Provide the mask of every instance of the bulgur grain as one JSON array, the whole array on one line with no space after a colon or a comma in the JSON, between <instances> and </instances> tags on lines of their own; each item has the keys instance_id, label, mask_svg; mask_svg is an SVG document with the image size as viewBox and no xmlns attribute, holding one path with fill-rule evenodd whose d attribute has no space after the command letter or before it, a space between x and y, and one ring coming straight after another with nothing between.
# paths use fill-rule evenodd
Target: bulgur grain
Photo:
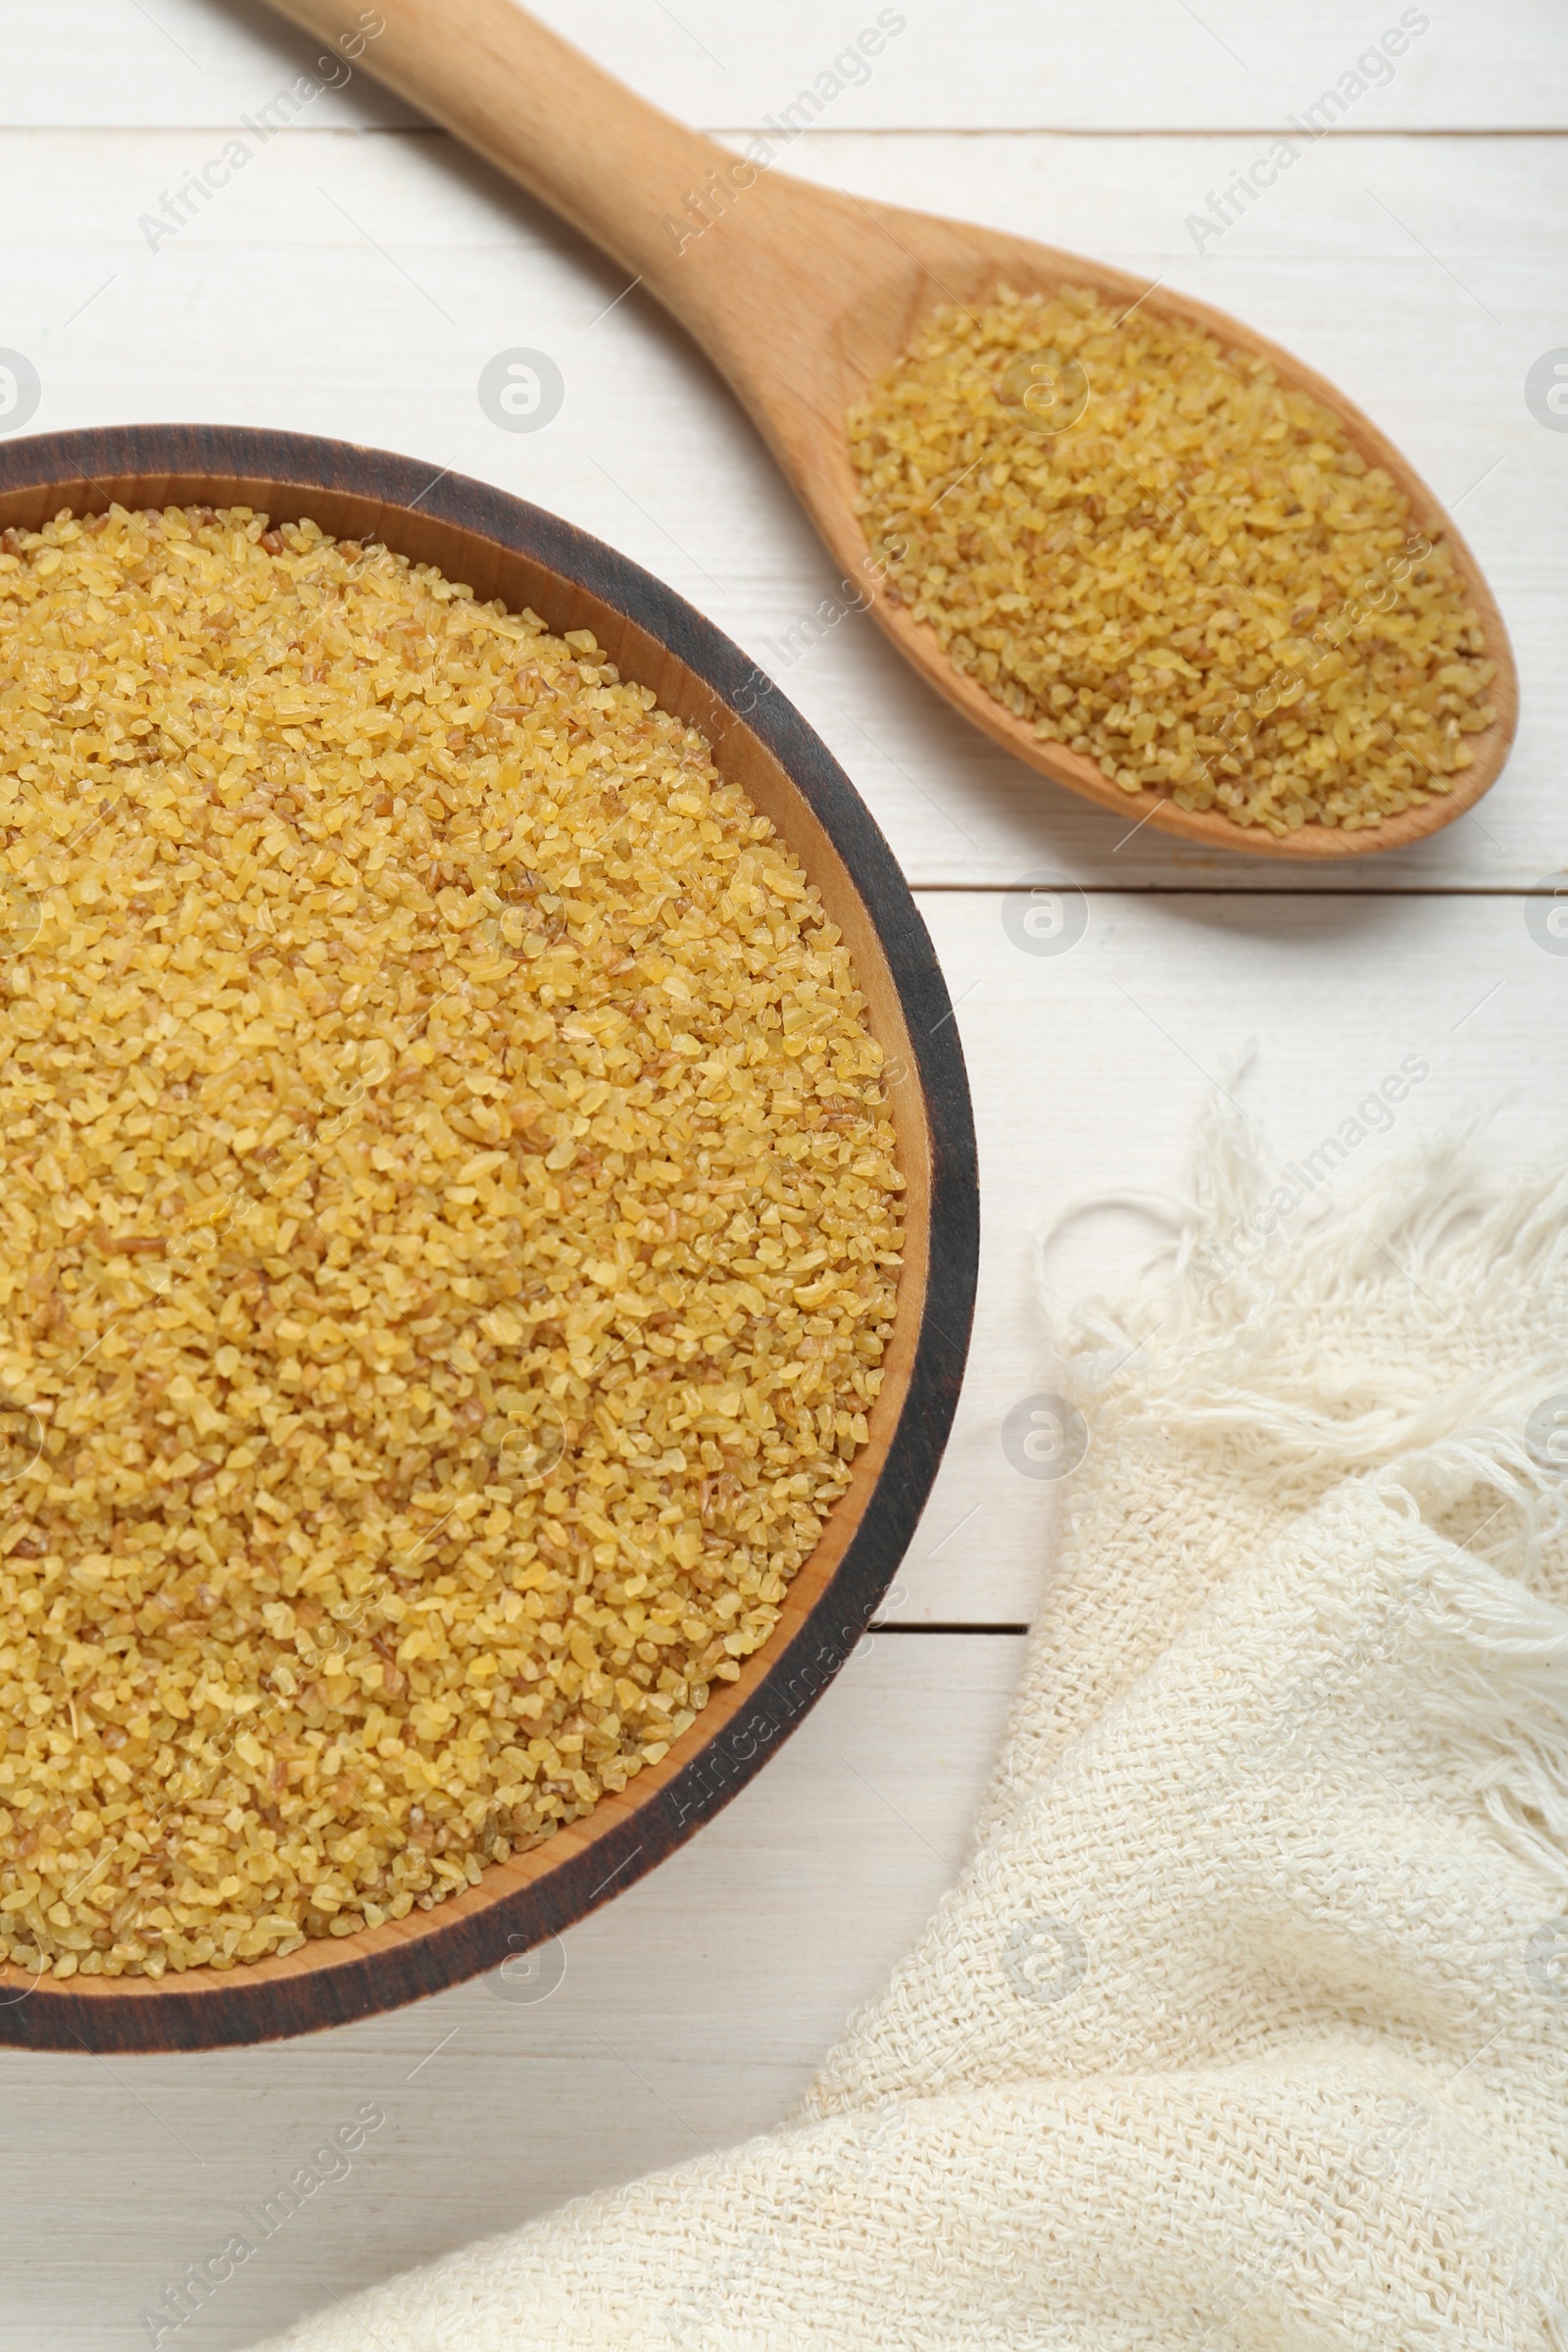
<instances>
[{"instance_id":1,"label":"bulgur grain","mask_svg":"<svg viewBox=\"0 0 1568 2352\"><path fill-rule=\"evenodd\" d=\"M1363 462L1330 410L1278 382L1267 363L1142 309L1121 319L1088 291L1021 297L1004 289L978 313L940 309L849 422L868 542L916 616L932 625L950 659L1043 738L1063 742L1129 793L1147 788L1282 837L1307 820L1358 829L1445 792L1474 757L1466 740L1495 718L1485 695L1495 669L1447 550L1387 474Z\"/></svg>"},{"instance_id":2,"label":"bulgur grain","mask_svg":"<svg viewBox=\"0 0 1568 2352\"><path fill-rule=\"evenodd\" d=\"M798 863L688 729L577 630L563 639L400 558L235 508L60 518L0 546L0 1953L30 1972L122 1974L242 1963L434 1904L653 1763L760 1643L865 1439L900 1264L894 1135L848 953Z\"/></svg>"}]
</instances>

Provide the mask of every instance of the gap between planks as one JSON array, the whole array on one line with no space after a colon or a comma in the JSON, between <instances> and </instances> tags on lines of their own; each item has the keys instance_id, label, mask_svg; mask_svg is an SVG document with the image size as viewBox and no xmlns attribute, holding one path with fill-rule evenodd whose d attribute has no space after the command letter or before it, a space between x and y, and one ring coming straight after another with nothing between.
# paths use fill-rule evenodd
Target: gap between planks
<instances>
[{"instance_id":1,"label":"gap between planks","mask_svg":"<svg viewBox=\"0 0 1568 2352\"><path fill-rule=\"evenodd\" d=\"M1103 125L1083 127L1051 122L1028 125L918 124L836 125L813 122L802 135L831 141L932 138L989 140L1023 139L1157 139L1225 140L1288 138L1301 126L1285 123L1231 126L1154 125ZM1333 128L1317 135L1321 139L1359 141L1405 139L1497 139L1561 140L1568 136L1568 125L1375 125ZM134 122L0 122L0 136L21 133L30 136L81 132L107 136L165 131L186 133L230 131L238 127L238 118L220 117L209 122L140 120ZM462 145L438 123L419 121L407 122L286 124L272 134L286 138L362 137L432 137ZM716 139L769 137L767 124L717 124L693 121L689 126Z\"/></svg>"},{"instance_id":2,"label":"gap between planks","mask_svg":"<svg viewBox=\"0 0 1568 2352\"><path fill-rule=\"evenodd\" d=\"M1064 875L1060 887L1077 889L1086 897L1158 897L1176 896L1244 898L1248 897L1365 900L1380 897L1449 899L1531 899L1537 895L1536 887L1517 885L1474 885L1408 883L1400 888L1391 881L1384 889L1281 884L1267 889L1241 879L1171 883L1076 882ZM1005 881L910 881L907 886L916 897L940 895L1008 896L1019 887L1019 880ZM1031 872L1030 883L1039 882L1039 876Z\"/></svg>"},{"instance_id":3,"label":"gap between planks","mask_svg":"<svg viewBox=\"0 0 1568 2352\"><path fill-rule=\"evenodd\" d=\"M1020 1637L1028 1635L1031 1626L1023 1622L981 1623L947 1621L901 1623L872 1619L865 1629L866 1635L931 1636L998 1636Z\"/></svg>"}]
</instances>

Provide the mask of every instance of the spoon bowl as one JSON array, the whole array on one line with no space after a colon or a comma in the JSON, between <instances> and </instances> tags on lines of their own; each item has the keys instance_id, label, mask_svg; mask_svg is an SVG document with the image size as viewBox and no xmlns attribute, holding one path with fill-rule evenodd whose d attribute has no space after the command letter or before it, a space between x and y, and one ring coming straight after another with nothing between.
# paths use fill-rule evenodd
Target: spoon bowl
<instances>
[{"instance_id":1,"label":"spoon bowl","mask_svg":"<svg viewBox=\"0 0 1568 2352\"><path fill-rule=\"evenodd\" d=\"M823 373L832 365L840 418L836 435L820 432L800 446L787 471L847 577L863 583L867 607L883 632L937 692L982 732L1036 770L1126 819L1129 833L1146 825L1214 849L1320 861L1407 846L1439 830L1476 804L1501 770L1517 724L1518 679L1504 622L1475 556L1421 477L1386 435L1334 385L1279 346L1216 309L1073 255L930 216L867 206L870 232L900 247L884 264L878 302L861 298L833 320L823 357ZM1467 739L1473 760L1442 795L1351 831L1310 820L1282 838L1259 825L1244 827L1219 811L1183 809L1165 790L1125 789L1105 776L1097 761L1037 734L948 658L934 629L894 593L866 542L843 419L909 345L920 322L943 304L978 311L1002 290L1052 297L1067 289L1088 289L1103 301L1182 325L1205 327L1221 347L1268 360L1280 383L1313 398L1336 415L1358 455L1390 475L1409 502L1412 525L1447 547L1497 669L1488 693L1497 714L1486 729Z\"/></svg>"},{"instance_id":2,"label":"spoon bowl","mask_svg":"<svg viewBox=\"0 0 1568 2352\"><path fill-rule=\"evenodd\" d=\"M570 221L670 310L723 373L759 427L846 577L859 584L875 621L920 676L978 728L1033 768L1127 819L1219 849L1314 861L1410 846L1470 808L1499 773L1517 721L1517 678L1505 628L1474 556L1413 466L1342 392L1287 352L1210 306L1085 258L974 224L884 205L793 179L751 151L782 139L754 140L743 157L648 106L509 0L378 0L375 36L344 0L272 0L284 16L336 45ZM1308 394L1337 415L1357 453L1393 476L1427 537L1446 543L1494 662L1493 724L1468 740L1473 760L1444 794L1354 831L1310 822L1281 838L1211 811L1187 811L1161 791L1126 791L1066 746L1044 740L950 662L934 632L894 596L873 561L858 513L845 416L908 346L921 320L943 304L976 307L1004 285L1020 295L1085 288L1111 304L1208 330L1222 347L1267 358L1282 384Z\"/></svg>"}]
</instances>

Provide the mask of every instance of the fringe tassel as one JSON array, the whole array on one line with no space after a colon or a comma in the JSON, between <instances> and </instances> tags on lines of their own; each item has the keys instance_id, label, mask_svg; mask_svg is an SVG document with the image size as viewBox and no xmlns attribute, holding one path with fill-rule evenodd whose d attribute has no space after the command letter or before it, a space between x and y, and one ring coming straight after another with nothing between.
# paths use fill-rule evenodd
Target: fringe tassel
<instances>
[{"instance_id":1,"label":"fringe tassel","mask_svg":"<svg viewBox=\"0 0 1568 2352\"><path fill-rule=\"evenodd\" d=\"M1568 1393L1568 1161L1558 1160L1498 1189L1482 1178L1471 1133L1425 1148L1358 1192L1296 1222L1289 1188L1274 1185L1256 1130L1227 1103L1216 1104L1199 1141L1189 1203L1119 1195L1117 1203L1154 1212L1173 1235L1126 1309L1084 1308L1059 1355L1066 1391L1113 1441L1145 1431L1223 1442L1236 1472L1284 1487L1292 1464L1370 1481L1389 1509L1429 1529L1419 1569L1391 1570L1413 1610L1426 1713L1465 1785L1516 1850L1568 1886L1568 1611L1539 1590L1549 1554L1567 1595L1568 1476L1527 1444L1524 1422L1545 1396ZM1481 1351L1481 1322L1502 1357L1456 1371L1455 1360ZM1449 1532L1464 1517L1476 1523L1463 1543ZM1045 1257L1064 1219L1040 1244L1042 1288Z\"/></svg>"},{"instance_id":2,"label":"fringe tassel","mask_svg":"<svg viewBox=\"0 0 1568 2352\"><path fill-rule=\"evenodd\" d=\"M1129 1311L1091 1302L1057 1349L1070 1394L1122 1435L1142 1424L1235 1435L1280 1456L1372 1469L1487 1423L1500 1436L1555 1385L1568 1392L1568 1325L1504 1367L1486 1360L1445 1383L1434 1376L1432 1347L1476 1354L1475 1321L1540 1326L1546 1297L1568 1298L1568 1160L1557 1160L1499 1193L1482 1177L1470 1134L1427 1147L1363 1187L1348 1206L1325 1205L1296 1218L1291 1188L1271 1175L1255 1129L1227 1103L1211 1111L1195 1157L1190 1203L1126 1200L1158 1210L1174 1229L1174 1266L1147 1278ZM1337 1326L1361 1336L1369 1320L1386 1327L1382 1352L1335 1355ZM1044 1258L1063 1220L1038 1246L1042 1287ZM1368 1318L1369 1299L1381 1292L1385 1310Z\"/></svg>"}]
</instances>

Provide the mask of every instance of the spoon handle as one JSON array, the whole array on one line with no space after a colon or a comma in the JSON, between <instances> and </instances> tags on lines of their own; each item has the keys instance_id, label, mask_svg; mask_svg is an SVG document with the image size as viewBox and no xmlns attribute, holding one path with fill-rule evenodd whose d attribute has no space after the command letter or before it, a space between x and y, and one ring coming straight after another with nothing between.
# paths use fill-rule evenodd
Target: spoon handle
<instances>
[{"instance_id":1,"label":"spoon handle","mask_svg":"<svg viewBox=\"0 0 1568 2352\"><path fill-rule=\"evenodd\" d=\"M642 282L711 349L721 279L733 280L745 260L754 269L797 207L762 186L759 168L644 101L511 0L379 0L361 8L352 0L271 0L278 12L391 87L556 212ZM814 193L792 181L791 189L809 202ZM707 229L723 223L725 235L709 238ZM730 223L730 207L750 218ZM722 329L714 357L724 364Z\"/></svg>"}]
</instances>

